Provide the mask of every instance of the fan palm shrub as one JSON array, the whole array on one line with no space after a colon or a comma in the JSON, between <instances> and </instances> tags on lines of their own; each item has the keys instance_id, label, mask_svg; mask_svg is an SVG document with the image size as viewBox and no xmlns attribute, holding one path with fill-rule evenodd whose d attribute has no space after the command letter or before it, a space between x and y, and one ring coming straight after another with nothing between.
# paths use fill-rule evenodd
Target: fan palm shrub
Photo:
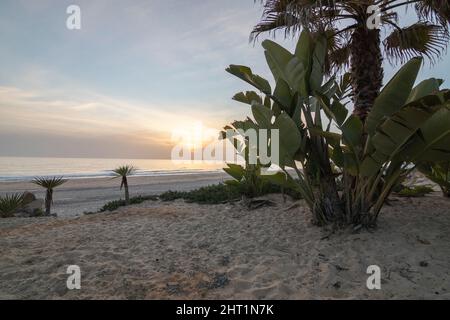
<instances>
[{"instance_id":1,"label":"fan palm shrub","mask_svg":"<svg viewBox=\"0 0 450 320\"><path fill-rule=\"evenodd\" d=\"M354 113L364 122L381 90L383 82L383 56L387 56L391 63L399 62L403 63L415 56L428 57L433 63L440 57L449 40L450 2L446 0L305 0L263 0L264 12L260 23L255 26L251 36L255 37L264 32L273 32L279 29L284 30L286 36L305 30L327 34L328 50L326 64L327 70L333 70L350 67L352 91L354 103ZM402 27L397 10L414 8L418 19L413 25ZM379 26L372 27L374 21L374 5L378 6L380 19ZM388 31L386 38L382 39L381 32L382 27Z\"/></svg>"},{"instance_id":2,"label":"fan palm shrub","mask_svg":"<svg viewBox=\"0 0 450 320\"><path fill-rule=\"evenodd\" d=\"M120 190L124 189L125 195L125 202L128 206L130 202L129 190L128 181L127 177L132 175L136 172L136 168L130 165L125 165L117 168L113 170L113 174L116 176L112 179L119 178L121 178L121 183Z\"/></svg>"},{"instance_id":3,"label":"fan palm shrub","mask_svg":"<svg viewBox=\"0 0 450 320\"><path fill-rule=\"evenodd\" d=\"M7 195L3 196L5 197L0 197L0 217L5 218L13 216L22 206L23 202L23 194L21 194L15 193L17 194Z\"/></svg>"},{"instance_id":4,"label":"fan palm shrub","mask_svg":"<svg viewBox=\"0 0 450 320\"><path fill-rule=\"evenodd\" d=\"M419 171L423 173L427 178L439 185L441 189L444 196L450 198L450 161L438 163L429 162L421 163L418 167Z\"/></svg>"},{"instance_id":5,"label":"fan palm shrub","mask_svg":"<svg viewBox=\"0 0 450 320\"><path fill-rule=\"evenodd\" d=\"M260 128L279 130L279 167L283 170L278 175L268 176L275 183L297 188L307 203L317 224L322 225L329 224L367 226L375 225L383 204L401 178L420 164L431 159L446 161L450 160L450 90L440 90L441 80L431 78L414 86L423 60L419 57L413 58L405 64L383 89L375 100L365 122L357 115L349 114L348 97L351 87L351 74L346 74L339 79L331 78L325 80L326 62L328 41L326 37L304 31L301 35L294 54L269 39L263 42L266 58L276 84L274 90L267 80L253 73L250 68L240 65L232 65L226 70L254 87L258 90L235 94L234 100L251 105L255 125ZM291 175L289 168L295 169L296 175Z\"/></svg>"},{"instance_id":6,"label":"fan palm shrub","mask_svg":"<svg viewBox=\"0 0 450 320\"><path fill-rule=\"evenodd\" d=\"M52 178L44 177L37 177L31 182L33 183L45 189L46 189L45 206L46 210L45 213L47 216L51 215L51 207L53 203L53 197L54 189L62 185L68 181L62 178L64 177L50 177Z\"/></svg>"}]
</instances>

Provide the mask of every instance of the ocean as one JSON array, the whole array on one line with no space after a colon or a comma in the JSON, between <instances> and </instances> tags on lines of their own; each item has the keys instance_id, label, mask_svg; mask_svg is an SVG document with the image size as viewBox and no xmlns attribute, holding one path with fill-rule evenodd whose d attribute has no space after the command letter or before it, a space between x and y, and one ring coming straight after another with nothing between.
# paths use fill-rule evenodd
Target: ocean
<instances>
[{"instance_id":1,"label":"ocean","mask_svg":"<svg viewBox=\"0 0 450 320\"><path fill-rule=\"evenodd\" d=\"M223 163L200 161L194 161L190 162L153 159L99 159L77 158L48 158L26 157L0 157L0 181L26 181L31 180L37 176L62 176L68 179L97 178L112 177L111 170L119 166L127 164L135 166L138 170L135 176L157 176L200 173L205 172L220 172L224 166Z\"/></svg>"}]
</instances>

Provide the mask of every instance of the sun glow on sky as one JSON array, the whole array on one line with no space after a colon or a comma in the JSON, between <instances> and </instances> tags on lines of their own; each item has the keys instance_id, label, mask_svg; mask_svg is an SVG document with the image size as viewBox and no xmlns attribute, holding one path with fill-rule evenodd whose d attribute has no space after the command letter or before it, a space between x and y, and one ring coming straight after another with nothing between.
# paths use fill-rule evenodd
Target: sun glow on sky
<instances>
[{"instance_id":1,"label":"sun glow on sky","mask_svg":"<svg viewBox=\"0 0 450 320\"><path fill-rule=\"evenodd\" d=\"M250 31L261 15L261 6L253 1L231 0L226 1L182 0L151 1L145 0L122 1L116 0L77 0L82 14L82 30L70 30L66 28L66 9L73 2L66 0L1 0L0 5L0 141L0 156L110 157L115 158L169 158L173 145L172 136L174 132L191 132L200 121L204 128L220 129L234 120L242 119L251 114L249 107L231 100L234 93L252 89L224 71L229 64L241 64L251 66L254 72L271 80L260 45L263 37L255 44L248 42ZM448 79L449 58L433 68L424 68L421 77L435 76ZM205 145L211 137L206 138L191 136L182 143L191 149L200 144ZM275 39L290 50L296 45L292 39L286 39L281 34ZM392 68L386 65L386 77L392 76Z\"/></svg>"}]
</instances>

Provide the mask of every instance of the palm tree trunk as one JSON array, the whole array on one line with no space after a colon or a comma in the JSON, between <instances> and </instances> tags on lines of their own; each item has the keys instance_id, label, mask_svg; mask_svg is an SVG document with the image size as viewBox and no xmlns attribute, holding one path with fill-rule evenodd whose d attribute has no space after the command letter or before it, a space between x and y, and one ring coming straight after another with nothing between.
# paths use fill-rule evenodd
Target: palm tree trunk
<instances>
[{"instance_id":1,"label":"palm tree trunk","mask_svg":"<svg viewBox=\"0 0 450 320\"><path fill-rule=\"evenodd\" d=\"M351 69L354 106L354 114L360 118L364 122L368 114L380 92L383 82L383 70L382 66L383 58L381 49L380 30L376 29L372 30L367 29L366 26L360 26L353 31L350 49L351 51Z\"/></svg>"},{"instance_id":2,"label":"palm tree trunk","mask_svg":"<svg viewBox=\"0 0 450 320\"><path fill-rule=\"evenodd\" d=\"M123 177L123 184L125 192L125 201L128 206L130 202L129 191L127 177L125 177L127 176Z\"/></svg>"},{"instance_id":3,"label":"palm tree trunk","mask_svg":"<svg viewBox=\"0 0 450 320\"><path fill-rule=\"evenodd\" d=\"M336 182L335 178L331 173L321 178L320 185L320 206L322 217L316 217L319 225L323 224L336 223L343 223L345 218L345 213L341 199L340 199Z\"/></svg>"},{"instance_id":4,"label":"palm tree trunk","mask_svg":"<svg viewBox=\"0 0 450 320\"><path fill-rule=\"evenodd\" d=\"M46 215L49 216L51 215L51 205L53 200L52 199L53 191L52 189L48 189L46 193L45 205L46 209Z\"/></svg>"}]
</instances>

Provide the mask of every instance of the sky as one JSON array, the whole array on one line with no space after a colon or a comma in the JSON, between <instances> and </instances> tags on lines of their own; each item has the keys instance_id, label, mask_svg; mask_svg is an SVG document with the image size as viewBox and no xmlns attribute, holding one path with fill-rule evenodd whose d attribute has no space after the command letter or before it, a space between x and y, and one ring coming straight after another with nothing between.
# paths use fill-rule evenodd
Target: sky
<instances>
[{"instance_id":1,"label":"sky","mask_svg":"<svg viewBox=\"0 0 450 320\"><path fill-rule=\"evenodd\" d=\"M118 158L169 158L173 143L171 139L174 130L188 129L200 122L206 127L219 129L236 119L242 119L251 114L249 107L231 100L233 94L252 88L224 71L229 64L241 64L251 66L255 73L270 78L260 43L271 36L261 37L257 43L249 42L250 30L259 21L262 12L260 4L250 0L135 0L131 1L111 0L1 0L0 8L0 156L83 157ZM449 80L450 58L446 57L435 66L425 65L419 78L438 77ZM70 30L66 28L67 6L77 4L81 9L81 30ZM280 33L275 40L291 50L295 45L295 39L284 39ZM391 77L396 69L386 64L386 78ZM409 13L404 21L413 20Z\"/></svg>"}]
</instances>

